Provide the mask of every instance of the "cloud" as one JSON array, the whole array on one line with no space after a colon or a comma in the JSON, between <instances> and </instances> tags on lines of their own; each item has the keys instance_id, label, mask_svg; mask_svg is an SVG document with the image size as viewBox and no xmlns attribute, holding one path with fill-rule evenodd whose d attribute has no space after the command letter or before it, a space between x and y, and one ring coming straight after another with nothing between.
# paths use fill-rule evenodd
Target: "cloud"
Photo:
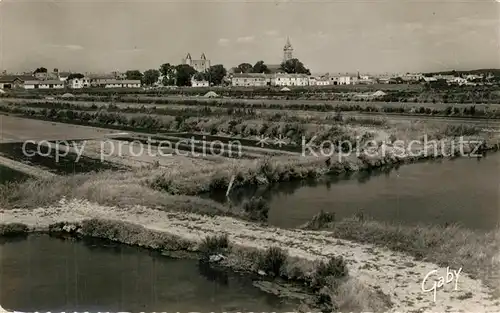
<instances>
[{"instance_id":1,"label":"cloud","mask_svg":"<svg viewBox=\"0 0 500 313\"><path fill-rule=\"evenodd\" d=\"M269 30L264 33L268 36L272 36L271 37L277 36L279 35L279 31L275 30Z\"/></svg>"},{"instance_id":2,"label":"cloud","mask_svg":"<svg viewBox=\"0 0 500 313\"><path fill-rule=\"evenodd\" d=\"M409 31L413 31L420 30L424 29L424 25L421 23L414 22L404 23L404 28Z\"/></svg>"},{"instance_id":3,"label":"cloud","mask_svg":"<svg viewBox=\"0 0 500 313\"><path fill-rule=\"evenodd\" d=\"M455 24L456 23L462 26L473 27L493 27L498 26L498 19L484 18L479 17L481 16L471 16L467 17L463 16L465 17L460 17L455 20Z\"/></svg>"},{"instance_id":4,"label":"cloud","mask_svg":"<svg viewBox=\"0 0 500 313\"><path fill-rule=\"evenodd\" d=\"M318 31L318 32L313 34L313 36L319 38L319 39L323 39L327 37L328 35L322 31Z\"/></svg>"},{"instance_id":5,"label":"cloud","mask_svg":"<svg viewBox=\"0 0 500 313\"><path fill-rule=\"evenodd\" d=\"M51 47L55 48L73 50L82 50L85 48L81 46L80 45L68 44L58 45L60 44L52 44Z\"/></svg>"},{"instance_id":6,"label":"cloud","mask_svg":"<svg viewBox=\"0 0 500 313\"><path fill-rule=\"evenodd\" d=\"M218 44L222 46L225 46L229 44L230 40L226 38L221 38L218 40Z\"/></svg>"},{"instance_id":7,"label":"cloud","mask_svg":"<svg viewBox=\"0 0 500 313\"><path fill-rule=\"evenodd\" d=\"M254 41L255 39L255 37L253 36L248 36L244 37L241 37L237 38L237 42L240 43L250 43Z\"/></svg>"},{"instance_id":8,"label":"cloud","mask_svg":"<svg viewBox=\"0 0 500 313\"><path fill-rule=\"evenodd\" d=\"M109 53L135 53L144 51L144 49L139 48L135 47L134 48L128 49L117 49Z\"/></svg>"}]
</instances>

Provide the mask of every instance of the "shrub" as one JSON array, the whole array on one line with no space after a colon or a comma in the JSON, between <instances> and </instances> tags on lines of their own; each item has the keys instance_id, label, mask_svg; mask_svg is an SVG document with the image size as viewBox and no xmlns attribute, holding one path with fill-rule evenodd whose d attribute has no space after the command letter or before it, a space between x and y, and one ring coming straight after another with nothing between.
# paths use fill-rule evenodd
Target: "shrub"
<instances>
[{"instance_id":1,"label":"shrub","mask_svg":"<svg viewBox=\"0 0 500 313\"><path fill-rule=\"evenodd\" d=\"M29 229L26 225L18 223L11 223L7 224L4 224L0 225L0 236L13 236L22 235L27 233Z\"/></svg>"},{"instance_id":2,"label":"shrub","mask_svg":"<svg viewBox=\"0 0 500 313\"><path fill-rule=\"evenodd\" d=\"M203 260L208 260L211 255L222 254L228 250L229 246L229 240L227 234L221 234L223 235L208 236L204 238L199 247L200 252Z\"/></svg>"},{"instance_id":3,"label":"shrub","mask_svg":"<svg viewBox=\"0 0 500 313\"><path fill-rule=\"evenodd\" d=\"M313 288L321 288L325 286L329 280L334 279L342 278L348 275L348 269L345 261L342 256L334 256L327 262L322 262L318 265L314 274L313 281Z\"/></svg>"},{"instance_id":4,"label":"shrub","mask_svg":"<svg viewBox=\"0 0 500 313\"><path fill-rule=\"evenodd\" d=\"M304 227L305 229L316 230L322 229L329 224L335 221L335 213L333 212L324 212L322 209L318 214L314 215L311 221L307 222Z\"/></svg>"},{"instance_id":5,"label":"shrub","mask_svg":"<svg viewBox=\"0 0 500 313\"><path fill-rule=\"evenodd\" d=\"M287 253L280 248L276 247L270 247L262 254L259 263L259 268L269 274L276 276L280 276L282 267L285 265L287 258Z\"/></svg>"},{"instance_id":6,"label":"shrub","mask_svg":"<svg viewBox=\"0 0 500 313\"><path fill-rule=\"evenodd\" d=\"M243 205L243 209L250 219L254 221L259 221L263 222L267 221L270 208L266 200L261 197L256 198L252 197L251 199L244 202Z\"/></svg>"}]
</instances>

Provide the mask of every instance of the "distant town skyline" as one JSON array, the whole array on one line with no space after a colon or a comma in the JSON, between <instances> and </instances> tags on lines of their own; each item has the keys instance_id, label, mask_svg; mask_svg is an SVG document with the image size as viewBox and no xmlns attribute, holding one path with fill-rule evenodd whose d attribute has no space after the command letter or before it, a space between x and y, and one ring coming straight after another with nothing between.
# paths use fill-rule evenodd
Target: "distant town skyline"
<instances>
[{"instance_id":1,"label":"distant town skyline","mask_svg":"<svg viewBox=\"0 0 500 313\"><path fill-rule=\"evenodd\" d=\"M187 53L197 56L204 53L212 65L222 64L228 69L244 62L253 63L262 60L269 64L279 64L283 58L283 48L289 36L293 49L293 56L299 59L313 72L349 72L378 73L425 72L482 68L500 68L500 44L498 22L500 14L500 2L481 0L471 2L445 1L436 2L420 1L321 1L317 2L277 1L243 2L184 1L180 2L163 1L147 2L110 0L103 2L92 0L14 0L5 0L0 3L0 70L27 71L41 66L82 72L107 72L118 70L158 68L162 63L178 64Z\"/></svg>"}]
</instances>

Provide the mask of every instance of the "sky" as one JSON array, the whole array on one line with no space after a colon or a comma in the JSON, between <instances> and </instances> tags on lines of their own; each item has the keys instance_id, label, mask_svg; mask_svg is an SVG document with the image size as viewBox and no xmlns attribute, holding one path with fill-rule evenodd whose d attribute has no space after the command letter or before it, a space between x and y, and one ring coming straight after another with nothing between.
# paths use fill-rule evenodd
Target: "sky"
<instances>
[{"instance_id":1,"label":"sky","mask_svg":"<svg viewBox=\"0 0 500 313\"><path fill-rule=\"evenodd\" d=\"M143 1L139 0L30 0L0 0L0 69L15 71L33 70L41 66L52 69L86 72L157 68L164 63L178 64L188 52L196 59L204 52L213 64L223 64L227 69L243 62L254 63L262 59L269 64L279 64L283 56L283 47L288 35L294 48L294 56L301 60L313 72L359 72L366 73L411 72L500 67L500 0L464 0L460 1L438 0L431 1L421 0L318 0L314 1L296 0L255 0L251 1L233 0L176 0Z\"/></svg>"}]
</instances>

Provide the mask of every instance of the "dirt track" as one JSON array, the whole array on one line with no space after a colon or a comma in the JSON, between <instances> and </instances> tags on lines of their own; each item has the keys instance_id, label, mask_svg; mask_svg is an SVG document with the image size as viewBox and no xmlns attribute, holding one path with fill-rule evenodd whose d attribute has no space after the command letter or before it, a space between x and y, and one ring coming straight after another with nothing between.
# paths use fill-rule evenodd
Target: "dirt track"
<instances>
[{"instance_id":1,"label":"dirt track","mask_svg":"<svg viewBox=\"0 0 500 313\"><path fill-rule=\"evenodd\" d=\"M341 255L346 259L351 276L366 286L376 288L389 295L394 305L390 312L414 311L451 312L500 312L500 302L490 297L492 291L480 282L467 276L467 269L464 268L458 280L457 290L453 290L454 284L448 284L437 290L437 299L434 303L432 292L422 292L422 281L429 272L437 269L439 275L446 276L446 269L431 263L417 261L406 255L367 245L332 238L328 232L318 232L269 228L225 217L210 217L191 214L170 213L138 206L131 208L118 208L101 206L84 201L68 201L62 200L58 206L31 210L22 210L0 211L0 223L19 222L35 228L42 229L55 222L77 222L92 218L111 219L141 225L149 229L177 235L189 240L198 241L208 235L227 233L231 242L238 245L263 249L273 245L288 250L290 255L310 260L323 259L329 256ZM432 285L432 279L428 284Z\"/></svg>"}]
</instances>

